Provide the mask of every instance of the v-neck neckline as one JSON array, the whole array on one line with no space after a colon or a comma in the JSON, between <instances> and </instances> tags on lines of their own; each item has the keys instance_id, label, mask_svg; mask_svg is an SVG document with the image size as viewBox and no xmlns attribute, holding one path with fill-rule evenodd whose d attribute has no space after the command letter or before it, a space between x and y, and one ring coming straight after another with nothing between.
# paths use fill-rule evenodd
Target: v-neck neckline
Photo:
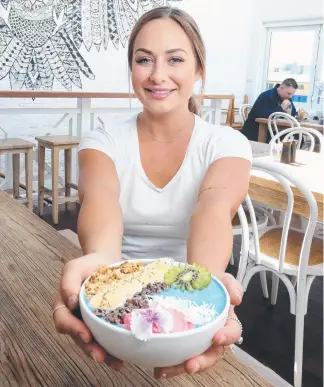
<instances>
[{"instance_id":1,"label":"v-neck neckline","mask_svg":"<svg viewBox=\"0 0 324 387\"><path fill-rule=\"evenodd\" d=\"M136 153L136 166L139 170L139 171L147 185L156 191L161 193L164 191L178 179L185 165L187 159L189 155L192 142L196 132L197 121L197 117L194 113L194 125L188 145L182 162L179 168L175 174L171 179L164 187L160 188L155 186L148 177L143 167L141 159L140 149L140 145L138 133L137 122L137 115L135 116L134 129L133 134L134 132L134 137Z\"/></svg>"}]
</instances>

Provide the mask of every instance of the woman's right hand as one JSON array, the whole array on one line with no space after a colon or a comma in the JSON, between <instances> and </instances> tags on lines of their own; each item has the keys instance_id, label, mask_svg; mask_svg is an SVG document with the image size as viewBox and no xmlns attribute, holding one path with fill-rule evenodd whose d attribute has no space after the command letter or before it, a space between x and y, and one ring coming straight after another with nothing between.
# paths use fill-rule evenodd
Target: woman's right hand
<instances>
[{"instance_id":1,"label":"woman's right hand","mask_svg":"<svg viewBox=\"0 0 324 387\"><path fill-rule=\"evenodd\" d=\"M77 345L82 348L85 353L98 363L104 362L116 370L119 370L123 364L120 360L106 353L104 349L97 344L93 339L92 335L88 327L77 317L72 313L79 307L79 292L83 281L94 272L100 268L107 265L107 258L100 254L94 253L70 261L63 267L60 285L60 289L53 303L53 318L56 329L58 333L70 335Z\"/></svg>"}]
</instances>

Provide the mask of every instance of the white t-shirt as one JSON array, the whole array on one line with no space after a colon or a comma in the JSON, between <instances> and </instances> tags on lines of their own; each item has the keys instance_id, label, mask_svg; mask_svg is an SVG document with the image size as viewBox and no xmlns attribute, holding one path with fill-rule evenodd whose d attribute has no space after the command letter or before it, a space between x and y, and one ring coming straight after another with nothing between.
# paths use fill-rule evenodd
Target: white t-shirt
<instances>
[{"instance_id":1,"label":"white t-shirt","mask_svg":"<svg viewBox=\"0 0 324 387\"><path fill-rule=\"evenodd\" d=\"M120 202L122 210L124 231L122 245L122 254L124 259L133 259L156 258L168 256L185 263L187 254L186 246L190 220L197 198L199 187L209 167L215 160L225 157L237 157L252 160L252 154L249 142L240 132L228 127L209 124L195 115L195 126L182 165L171 181L162 189L155 187L148 179L141 164L135 115L109 123L109 127L96 129L86 134L80 143L79 150L88 149L98 150L106 154L114 161L120 184Z\"/></svg>"}]
</instances>

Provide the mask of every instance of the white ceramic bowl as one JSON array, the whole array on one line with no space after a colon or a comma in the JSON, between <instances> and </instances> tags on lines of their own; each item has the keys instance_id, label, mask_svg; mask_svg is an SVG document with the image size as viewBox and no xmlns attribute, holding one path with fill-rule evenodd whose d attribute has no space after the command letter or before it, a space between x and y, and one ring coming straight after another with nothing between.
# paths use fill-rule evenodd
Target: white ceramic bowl
<instances>
[{"instance_id":1,"label":"white ceramic bowl","mask_svg":"<svg viewBox=\"0 0 324 387\"><path fill-rule=\"evenodd\" d=\"M140 366L149 368L158 367L165 367L179 364L189 359L201 354L209 348L212 343L212 339L217 331L225 325L228 314L230 303L230 298L223 284L214 277L224 292L226 299L225 307L215 320L205 325L188 331L165 334L155 334L153 338L146 342L140 341L133 336L132 332L109 323L98 317L94 314L86 304L84 297L84 287L87 280L84 283L81 289L79 298L82 317L85 323L89 328L98 344L102 346L106 351L117 358ZM126 261L122 261L110 266L117 266ZM141 261L151 262L153 260L138 260Z\"/></svg>"}]
</instances>

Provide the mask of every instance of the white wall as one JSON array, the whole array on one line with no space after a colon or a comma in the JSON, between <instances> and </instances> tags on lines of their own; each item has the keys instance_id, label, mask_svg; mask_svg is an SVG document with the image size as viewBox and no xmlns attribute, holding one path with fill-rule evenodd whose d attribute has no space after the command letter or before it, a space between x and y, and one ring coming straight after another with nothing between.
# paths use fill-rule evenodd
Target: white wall
<instances>
[{"instance_id":1,"label":"white wall","mask_svg":"<svg viewBox=\"0 0 324 387\"><path fill-rule=\"evenodd\" d=\"M288 24L294 22L304 23L308 21L311 22L315 19L321 19L323 24L323 0L252 0L252 16L251 43L249 57L247 81L246 90L249 97L249 102L253 102L258 95L262 90L262 79L265 55L266 33L266 29L265 24L273 22L284 22Z\"/></svg>"},{"instance_id":2,"label":"white wall","mask_svg":"<svg viewBox=\"0 0 324 387\"><path fill-rule=\"evenodd\" d=\"M243 98L245 93L245 82L247 74L248 56L248 51L243 48L249 45L249 39L251 32L251 26L252 0L184 0L182 7L194 17L200 27L205 43L207 51L207 73L206 92L215 94L226 93L234 93L238 98Z\"/></svg>"},{"instance_id":3,"label":"white wall","mask_svg":"<svg viewBox=\"0 0 324 387\"><path fill-rule=\"evenodd\" d=\"M253 5L254 13L260 17L261 21L264 20L270 21L280 19L280 20L303 19L312 18L323 17L323 1L321 0L273 0L269 1L265 0L253 0Z\"/></svg>"}]
</instances>

